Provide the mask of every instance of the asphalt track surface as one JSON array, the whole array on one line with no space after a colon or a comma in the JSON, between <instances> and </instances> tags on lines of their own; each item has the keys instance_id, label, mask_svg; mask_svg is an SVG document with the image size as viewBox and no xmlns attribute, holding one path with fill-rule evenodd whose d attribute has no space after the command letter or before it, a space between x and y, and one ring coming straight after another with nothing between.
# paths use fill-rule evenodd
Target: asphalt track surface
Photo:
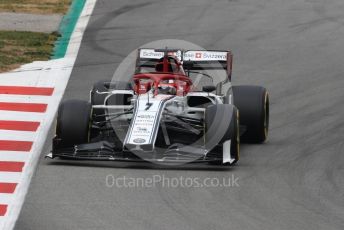
<instances>
[{"instance_id":1,"label":"asphalt track surface","mask_svg":"<svg viewBox=\"0 0 344 230\"><path fill-rule=\"evenodd\" d=\"M183 39L210 49L232 49L235 56L233 80L234 84L252 84L263 85L269 90L271 99L271 119L270 138L265 145L246 145L242 147L241 158L237 166L223 169L201 165L191 165L178 168L167 168L146 164L137 164L52 161L41 159L17 225L16 230L63 229L268 229L284 229L288 230L315 229L337 230L344 229L344 156L343 152L344 122L344 2L340 0L228 0L210 1L200 0L186 1L182 0L160 1L129 1L99 0L86 32L76 64L64 98L87 98L92 83L98 79L110 79L117 66L125 56L140 45L154 40L168 38ZM238 178L239 187L168 188L160 186L149 188L108 188L105 183L107 175L148 178L153 176L202 178L211 177L222 179L233 175ZM50 147L50 141L46 141L46 152Z\"/></svg>"}]
</instances>

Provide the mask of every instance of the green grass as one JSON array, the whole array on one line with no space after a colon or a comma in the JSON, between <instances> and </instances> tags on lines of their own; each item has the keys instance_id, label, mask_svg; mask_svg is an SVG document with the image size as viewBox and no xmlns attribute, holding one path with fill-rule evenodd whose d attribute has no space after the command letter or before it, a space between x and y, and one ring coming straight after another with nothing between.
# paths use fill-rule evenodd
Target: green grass
<instances>
[{"instance_id":1,"label":"green grass","mask_svg":"<svg viewBox=\"0 0 344 230\"><path fill-rule=\"evenodd\" d=\"M28 32L6 31L0 31L0 72L8 71L8 70L16 68L23 64L28 63L39 60L49 60L52 54L54 46L54 43L57 39L59 35L57 33L45 34L47 33Z\"/></svg>"},{"instance_id":2,"label":"green grass","mask_svg":"<svg viewBox=\"0 0 344 230\"><path fill-rule=\"evenodd\" d=\"M32 13L45 14L49 14L53 13L62 14L66 13L71 3L71 0L0 0L0 12L19 12Z\"/></svg>"}]
</instances>

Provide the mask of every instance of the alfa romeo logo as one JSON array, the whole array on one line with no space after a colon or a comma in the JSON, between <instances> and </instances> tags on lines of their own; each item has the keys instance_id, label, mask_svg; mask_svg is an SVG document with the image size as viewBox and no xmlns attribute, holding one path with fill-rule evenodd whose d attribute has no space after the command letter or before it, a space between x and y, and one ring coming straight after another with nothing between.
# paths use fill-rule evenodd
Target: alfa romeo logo
<instances>
[{"instance_id":1,"label":"alfa romeo logo","mask_svg":"<svg viewBox=\"0 0 344 230\"><path fill-rule=\"evenodd\" d=\"M139 138L137 138L132 141L135 143L141 144L145 142L145 139Z\"/></svg>"}]
</instances>

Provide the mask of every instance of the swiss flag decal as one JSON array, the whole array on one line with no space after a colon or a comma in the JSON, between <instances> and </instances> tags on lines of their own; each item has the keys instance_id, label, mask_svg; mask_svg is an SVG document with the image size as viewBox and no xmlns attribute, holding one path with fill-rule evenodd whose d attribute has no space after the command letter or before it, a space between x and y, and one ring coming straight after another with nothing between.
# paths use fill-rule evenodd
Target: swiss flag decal
<instances>
[{"instance_id":1,"label":"swiss flag decal","mask_svg":"<svg viewBox=\"0 0 344 230\"><path fill-rule=\"evenodd\" d=\"M196 53L195 56L197 58L202 58L202 53Z\"/></svg>"}]
</instances>

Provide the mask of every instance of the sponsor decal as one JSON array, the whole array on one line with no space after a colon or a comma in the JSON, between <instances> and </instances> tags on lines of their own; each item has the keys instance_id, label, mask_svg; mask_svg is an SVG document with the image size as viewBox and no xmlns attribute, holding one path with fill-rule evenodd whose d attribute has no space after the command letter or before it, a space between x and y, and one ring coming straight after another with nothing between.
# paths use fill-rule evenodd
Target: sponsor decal
<instances>
[{"instance_id":1,"label":"sponsor decal","mask_svg":"<svg viewBox=\"0 0 344 230\"><path fill-rule=\"evenodd\" d=\"M146 140L141 138L137 138L132 141L135 143L141 144L145 142Z\"/></svg>"},{"instance_id":2,"label":"sponsor decal","mask_svg":"<svg viewBox=\"0 0 344 230\"><path fill-rule=\"evenodd\" d=\"M130 129L129 133L128 131L126 144L133 144L138 145L149 144L153 144L155 141L155 136L159 127L159 117L162 111L163 102L169 99L174 96L168 95L156 95L155 97L151 97L148 101L146 95L144 96L141 95L138 99L137 111L135 112L133 120ZM138 142L137 143L137 139L143 139Z\"/></svg>"},{"instance_id":3,"label":"sponsor decal","mask_svg":"<svg viewBox=\"0 0 344 230\"><path fill-rule=\"evenodd\" d=\"M162 53L164 52L155 52L154 50L150 50L142 49L140 51L140 57L143 58L154 58L158 59L162 58L164 54Z\"/></svg>"},{"instance_id":4,"label":"sponsor decal","mask_svg":"<svg viewBox=\"0 0 344 230\"><path fill-rule=\"evenodd\" d=\"M143 119L153 119L156 117L148 114L141 114L137 116L138 118Z\"/></svg>"},{"instance_id":5,"label":"sponsor decal","mask_svg":"<svg viewBox=\"0 0 344 230\"><path fill-rule=\"evenodd\" d=\"M186 51L183 55L183 60L198 61L226 61L227 59L227 52L215 51Z\"/></svg>"},{"instance_id":6,"label":"sponsor decal","mask_svg":"<svg viewBox=\"0 0 344 230\"><path fill-rule=\"evenodd\" d=\"M227 52L223 51L187 51L182 54L182 51L178 50L180 51L174 52L169 52L168 55L177 57L180 61L182 56L183 56L183 60L208 61L226 61L227 59ZM154 49L141 49L140 52L140 58L159 59L163 57L164 53L162 52L155 52Z\"/></svg>"},{"instance_id":7,"label":"sponsor decal","mask_svg":"<svg viewBox=\"0 0 344 230\"><path fill-rule=\"evenodd\" d=\"M128 143L141 144L145 144L149 143L150 139L151 136L154 130L154 124L156 116L156 112L140 111L139 110L136 116L135 123L132 128L132 132L130 137Z\"/></svg>"},{"instance_id":8,"label":"sponsor decal","mask_svg":"<svg viewBox=\"0 0 344 230\"><path fill-rule=\"evenodd\" d=\"M158 59L162 58L164 55L164 53L162 52L157 52L153 50L155 49L141 49L140 52L140 58ZM174 56L178 58L180 60L182 55L180 54L183 52L179 51L176 51L178 52L168 52L169 57L170 56Z\"/></svg>"}]
</instances>

